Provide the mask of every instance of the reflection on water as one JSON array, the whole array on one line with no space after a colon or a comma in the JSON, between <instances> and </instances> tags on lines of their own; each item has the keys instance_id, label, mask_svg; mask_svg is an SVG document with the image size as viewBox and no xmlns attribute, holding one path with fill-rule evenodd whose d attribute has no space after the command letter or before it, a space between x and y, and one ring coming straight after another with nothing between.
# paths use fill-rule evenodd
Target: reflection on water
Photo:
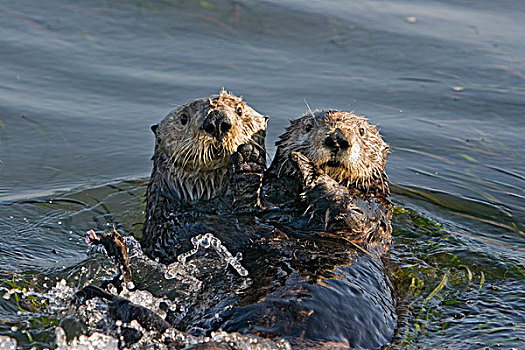
<instances>
[{"instance_id":1,"label":"reflection on water","mask_svg":"<svg viewBox=\"0 0 525 350\"><path fill-rule=\"evenodd\" d=\"M524 309L525 188L525 155L523 113L525 105L524 26L524 4L518 0L453 2L444 0L419 2L355 1L214 1L127 0L80 3L58 0L43 2L24 0L0 3L0 82L0 295L0 334L15 336L26 347L54 344L58 314L42 296L64 278L73 289L111 273L107 262L86 255L84 233L90 229L105 229L114 222L121 231L140 236L143 212L144 179L148 177L154 139L148 128L179 103L215 93L223 86L242 96L258 110L270 117L268 149L273 154L273 143L290 119L305 112L305 99L312 108L335 108L362 113L381 126L381 131L392 148L387 171L394 185L394 242L387 266L398 291L400 323L393 347L525 347Z\"/></svg>"}]
</instances>

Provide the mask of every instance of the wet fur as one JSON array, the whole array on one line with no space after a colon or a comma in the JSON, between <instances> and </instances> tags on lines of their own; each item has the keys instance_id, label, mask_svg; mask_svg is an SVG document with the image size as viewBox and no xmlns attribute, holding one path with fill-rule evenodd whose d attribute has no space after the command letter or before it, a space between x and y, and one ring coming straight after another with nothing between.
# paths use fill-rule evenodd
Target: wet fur
<instances>
[{"instance_id":1,"label":"wet fur","mask_svg":"<svg viewBox=\"0 0 525 350\"><path fill-rule=\"evenodd\" d=\"M275 216L267 215L266 219L281 231L295 235L295 232L307 232L308 238L297 238L305 244L291 247L289 242L279 241L276 245L284 259L302 276L296 282L292 274L287 276L286 284L260 301L235 310L229 322L235 326L224 329L254 332L259 335L289 337L300 347L301 341L309 339L331 339L339 337L350 347L378 348L388 343L392 338L396 324L395 304L390 283L381 260L390 245L392 208L388 180L385 169L388 147L375 127L364 118L353 113L333 111L315 111L293 121L277 143L277 153L263 180L263 202L267 209L275 210ZM319 279L303 270L302 260L314 270L321 271L320 265L313 262L314 254L306 248L311 243L319 256L334 257L333 265L335 276ZM335 151L326 145L326 139L335 132L345 135L348 145ZM339 241L348 244L343 248L349 259L335 259ZM334 241L323 244L317 239L318 235L329 237ZM358 289L359 293L347 293Z\"/></svg>"},{"instance_id":2,"label":"wet fur","mask_svg":"<svg viewBox=\"0 0 525 350\"><path fill-rule=\"evenodd\" d=\"M223 330L246 332L267 337L287 337L298 344L312 340L319 341L341 337L351 346L376 348L390 342L395 325L394 304L390 287L379 258L389 244L391 207L388 197L388 181L384 169L388 147L374 128L359 116L326 111L314 113L294 121L278 143L277 155L264 176L263 210L247 215L221 211L221 201L231 193L254 192L244 184L253 184L252 188L258 187L259 171L252 172L253 164L263 164L264 160L253 160L250 148L257 150L252 141L246 142L250 147L240 145L228 162L217 151L211 167L203 166L201 180L213 173L225 183L215 192L192 197L172 183L173 178L184 179L195 170L193 159L206 159L197 155L168 157L165 152L171 152L162 128L168 131L174 128L168 116L158 127L153 171L147 194L147 218L144 230L145 253L170 263L180 253L192 248L180 243L199 233L212 232L233 254L243 252L242 263L252 280L251 288L235 294L239 303L232 308L222 310L216 326ZM322 149L322 140L335 128L344 129L352 144L358 145L334 156ZM168 314L168 321L176 326L209 327L208 320L216 318L217 309L207 308L192 310L181 325L176 322L178 316ZM220 294L221 285L207 285L211 292L204 305L220 304L226 296ZM260 134L252 136L260 147ZM325 237L324 233L334 234L336 239ZM189 142L182 135L179 142ZM244 182L247 173L252 181ZM254 158L266 156L262 151ZM361 136L360 128L368 127ZM192 186L192 180L185 185Z\"/></svg>"},{"instance_id":3,"label":"wet fur","mask_svg":"<svg viewBox=\"0 0 525 350\"><path fill-rule=\"evenodd\" d=\"M288 160L291 152L300 152L308 158L329 176L348 188L353 188L370 193L374 192L389 196L388 178L385 172L386 159L389 147L383 140L376 127L368 123L366 118L350 112L328 111L315 111L292 121L290 125L277 143L277 152L268 172L279 177L288 175L291 169ZM336 130L340 129L347 137L350 147L346 150L342 150L335 154L323 145L325 138ZM336 162L338 166L330 166L330 162Z\"/></svg>"},{"instance_id":4,"label":"wet fur","mask_svg":"<svg viewBox=\"0 0 525 350\"><path fill-rule=\"evenodd\" d=\"M191 202L210 199L224 192L228 185L228 179L226 175L228 162L240 144L250 144L260 147L259 143L252 137L262 130L266 130L266 117L258 113L239 98L222 90L218 96L193 101L169 113L155 129L156 146L153 158L156 175L163 177L168 184L173 196L184 202ZM222 140L217 140L202 129L203 120L214 109L226 114L233 127ZM185 125L181 124L180 116L184 114L189 118Z\"/></svg>"},{"instance_id":5,"label":"wet fur","mask_svg":"<svg viewBox=\"0 0 525 350\"><path fill-rule=\"evenodd\" d=\"M153 168L146 195L146 221L144 225L142 244L145 252L151 257L160 257L163 262L171 262L180 250L177 237L187 231L187 227L178 220L177 213L194 210L201 211L227 209L237 199L238 187L244 184L257 194L261 185L254 181L261 180L265 162L261 166L260 175L255 169L253 174L245 169L234 174L227 168L231 158L241 145L246 149L263 154L265 159L264 141L267 122L267 118L254 110L241 99L222 90L218 95L192 101L172 111L157 125L152 128L155 135L155 148L153 158ZM220 138L213 137L202 128L205 117L214 112L221 112L231 125L230 131ZM234 179L234 186L230 186L230 178ZM250 177L246 182L244 177Z\"/></svg>"},{"instance_id":6,"label":"wet fur","mask_svg":"<svg viewBox=\"0 0 525 350\"><path fill-rule=\"evenodd\" d=\"M318 226L326 230L331 227L333 232L358 240L367 245L384 248L379 251L385 251L390 241L391 228L390 224L391 210L389 183L385 170L386 162L389 146L382 138L376 128L363 117L350 112L328 111L316 111L291 121L290 125L276 143L277 149L276 155L265 175L263 188L264 200L267 206L277 206L285 210L295 211L295 216L307 216L310 227L318 221ZM335 152L325 145L325 139L339 129L348 140L348 147ZM340 198L349 198L350 202L343 205ZM346 218L341 221L338 213L345 213Z\"/></svg>"}]
</instances>

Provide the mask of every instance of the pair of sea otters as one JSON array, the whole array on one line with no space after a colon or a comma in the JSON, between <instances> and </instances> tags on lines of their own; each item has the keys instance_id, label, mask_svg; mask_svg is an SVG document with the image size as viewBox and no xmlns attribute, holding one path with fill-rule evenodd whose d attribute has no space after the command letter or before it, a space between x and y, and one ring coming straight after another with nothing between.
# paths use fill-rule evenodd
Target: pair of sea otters
<instances>
[{"instance_id":1,"label":"pair of sea otters","mask_svg":"<svg viewBox=\"0 0 525 350\"><path fill-rule=\"evenodd\" d=\"M164 320L154 315L150 319L163 330L168 326L190 333L208 333L214 331L238 332L273 339L286 339L295 348L344 348L379 348L391 342L396 324L395 304L390 283L386 276L381 259L388 249L391 231L391 208L389 186L385 170L388 147L376 129L364 118L353 113L334 111L315 111L293 121L276 144L277 150L271 165L266 169L265 135L268 117L258 113L239 98L224 91L217 95L192 101L170 112L159 124L152 127L156 141L153 159L154 164L146 196L146 217L141 245L146 255L168 265L199 246L221 245L231 263L240 266L239 273L210 272L208 277L201 278L205 284L183 310L169 310ZM193 255L197 259L214 259L214 251ZM160 294L172 296L178 293L166 287ZM202 348L212 349L214 345L201 344Z\"/></svg>"}]
</instances>

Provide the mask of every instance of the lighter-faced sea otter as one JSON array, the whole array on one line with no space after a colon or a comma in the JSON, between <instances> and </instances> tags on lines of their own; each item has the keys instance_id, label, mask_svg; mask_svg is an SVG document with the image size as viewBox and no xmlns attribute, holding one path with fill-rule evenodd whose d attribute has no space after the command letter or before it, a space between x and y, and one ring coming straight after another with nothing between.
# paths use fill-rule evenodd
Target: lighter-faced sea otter
<instances>
[{"instance_id":1,"label":"lighter-faced sea otter","mask_svg":"<svg viewBox=\"0 0 525 350\"><path fill-rule=\"evenodd\" d=\"M185 222L177 213L196 211L200 212L249 209L257 207L262 176L266 163L266 155L264 142L267 123L267 117L258 113L239 98L222 90L219 94L211 97L194 100L170 112L159 124L152 127L155 137L155 148L153 158L153 168L146 195L146 219L143 229L142 247L149 256L158 258L167 263L173 262L179 253L188 248L188 241L183 242L185 233L190 237L195 230L189 228L190 222ZM253 158L256 162L245 161L244 157ZM195 220L194 224L198 226L199 220Z\"/></svg>"}]
</instances>

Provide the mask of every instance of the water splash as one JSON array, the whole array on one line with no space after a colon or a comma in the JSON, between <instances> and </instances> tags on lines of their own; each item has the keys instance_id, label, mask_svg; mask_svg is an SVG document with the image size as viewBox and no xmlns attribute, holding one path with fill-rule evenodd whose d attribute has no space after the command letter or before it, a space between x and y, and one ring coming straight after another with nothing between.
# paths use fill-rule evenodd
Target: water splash
<instances>
[{"instance_id":1,"label":"water splash","mask_svg":"<svg viewBox=\"0 0 525 350\"><path fill-rule=\"evenodd\" d=\"M221 343L225 343L231 345L234 349L273 350L293 350L289 342L283 339L278 340L274 341L267 339L262 338L252 335L243 335L238 333L216 332L211 332L211 339L216 342Z\"/></svg>"},{"instance_id":2,"label":"water splash","mask_svg":"<svg viewBox=\"0 0 525 350\"><path fill-rule=\"evenodd\" d=\"M83 335L76 337L68 343L66 337L65 331L60 327L56 327L56 341L58 350L96 350L100 349L117 350L118 348L118 339L108 335L96 332L89 336Z\"/></svg>"},{"instance_id":3,"label":"water splash","mask_svg":"<svg viewBox=\"0 0 525 350\"><path fill-rule=\"evenodd\" d=\"M147 258L144 254L142 250L142 248L139 242L132 236L124 236L124 240L126 245L128 248L128 254L130 258L135 258L133 257L142 258Z\"/></svg>"},{"instance_id":4,"label":"water splash","mask_svg":"<svg viewBox=\"0 0 525 350\"><path fill-rule=\"evenodd\" d=\"M197 253L200 247L207 249L211 249L215 250L218 254L225 262L227 267L229 265L233 267L240 276L245 277L249 274L247 270L242 266L240 262L242 259L242 254L239 252L234 256L230 253L228 249L223 245L221 241L210 233L205 233L207 234L202 234L192 237L191 240L194 248L187 252L179 255L177 259L180 263L185 264L187 259Z\"/></svg>"},{"instance_id":5,"label":"water splash","mask_svg":"<svg viewBox=\"0 0 525 350\"><path fill-rule=\"evenodd\" d=\"M11 350L16 350L17 346L17 342L16 339L10 338L6 336L0 336L0 349Z\"/></svg>"},{"instance_id":6,"label":"water splash","mask_svg":"<svg viewBox=\"0 0 525 350\"><path fill-rule=\"evenodd\" d=\"M181 332L173 328L166 331L162 336L161 341L168 344L176 344L182 347L194 346L198 344L214 343L225 344L232 350L293 350L289 342L283 339L274 341L253 335L245 335L238 333L230 333L222 331L218 332L212 332L210 336L195 336Z\"/></svg>"},{"instance_id":7,"label":"water splash","mask_svg":"<svg viewBox=\"0 0 525 350\"><path fill-rule=\"evenodd\" d=\"M69 303L73 297L76 292L76 290L67 284L66 280L62 279L56 285L42 296L48 300L48 310L56 313L65 310L69 308Z\"/></svg>"},{"instance_id":8,"label":"water splash","mask_svg":"<svg viewBox=\"0 0 525 350\"><path fill-rule=\"evenodd\" d=\"M195 336L170 328L159 337L150 332L145 331L134 320L129 326L144 332L142 338L131 347L134 349L147 349L145 348L166 349L179 348L184 348L201 344L213 343L226 344L231 350L291 350L292 348L288 341L284 340L273 341L252 335L243 335L238 333L216 332L212 332L210 337L206 336ZM118 339L110 335L95 332L89 336L83 335L76 337L68 343L66 337L65 331L61 328L57 326L56 333L57 350L81 350L118 349ZM16 347L16 340L5 337L0 337L0 346L3 338L6 338L6 344L11 344L13 341ZM16 348L7 348L9 350Z\"/></svg>"},{"instance_id":9,"label":"water splash","mask_svg":"<svg viewBox=\"0 0 525 350\"><path fill-rule=\"evenodd\" d=\"M171 305L171 301L166 298L159 298L152 295L149 291L143 290L134 290L132 291L124 288L119 296L129 300L133 303L147 308L151 310L163 318L167 317L165 309L169 308ZM161 306L165 305L166 307Z\"/></svg>"}]
</instances>

